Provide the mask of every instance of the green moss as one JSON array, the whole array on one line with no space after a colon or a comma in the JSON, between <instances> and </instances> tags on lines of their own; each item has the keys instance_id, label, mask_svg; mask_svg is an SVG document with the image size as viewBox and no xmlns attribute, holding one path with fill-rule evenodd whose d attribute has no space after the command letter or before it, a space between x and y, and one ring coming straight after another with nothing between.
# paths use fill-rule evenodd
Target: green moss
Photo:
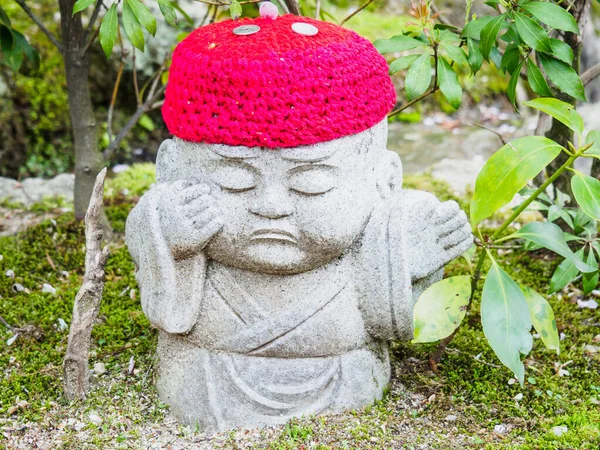
<instances>
[{"instance_id":1,"label":"green moss","mask_svg":"<svg viewBox=\"0 0 600 450\"><path fill-rule=\"evenodd\" d=\"M139 163L133 165L126 170L118 174L113 178L107 178L105 188L105 197L110 198L116 197L120 195L127 197L133 197L140 196L149 189L156 180L156 168L154 163Z\"/></svg>"}]
</instances>

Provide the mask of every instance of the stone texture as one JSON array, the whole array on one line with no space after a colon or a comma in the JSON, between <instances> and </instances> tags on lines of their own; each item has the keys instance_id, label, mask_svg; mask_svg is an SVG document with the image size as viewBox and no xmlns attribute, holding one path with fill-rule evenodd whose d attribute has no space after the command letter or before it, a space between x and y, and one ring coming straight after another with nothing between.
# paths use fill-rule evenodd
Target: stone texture
<instances>
[{"instance_id":1,"label":"stone texture","mask_svg":"<svg viewBox=\"0 0 600 450\"><path fill-rule=\"evenodd\" d=\"M74 178L74 174L61 174L51 179L33 178L26 179L21 182L10 178L0 177L0 200L6 200L28 206L41 201L47 197L63 197L68 201L73 201Z\"/></svg>"},{"instance_id":2,"label":"stone texture","mask_svg":"<svg viewBox=\"0 0 600 450\"><path fill-rule=\"evenodd\" d=\"M180 421L210 433L236 427L246 428L282 423L295 416L362 407L380 398L390 376L388 341L412 338L412 309L421 290L442 277L443 266L469 248L472 238L466 216L453 201L441 203L429 193L401 189L402 171L399 156L386 150L387 126L386 120L360 134L305 147L274 150L193 143L177 139L164 141L158 153L156 186L145 194L129 216L126 229L127 244L136 264L143 311L160 331L158 350L158 392Z\"/></svg>"}]
</instances>

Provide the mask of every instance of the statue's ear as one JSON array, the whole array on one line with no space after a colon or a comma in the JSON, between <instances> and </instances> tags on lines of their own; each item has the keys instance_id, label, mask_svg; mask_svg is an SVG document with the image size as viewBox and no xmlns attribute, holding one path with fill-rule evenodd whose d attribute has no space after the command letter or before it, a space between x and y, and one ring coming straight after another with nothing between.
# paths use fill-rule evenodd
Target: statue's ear
<instances>
[{"instance_id":1,"label":"statue's ear","mask_svg":"<svg viewBox=\"0 0 600 450\"><path fill-rule=\"evenodd\" d=\"M380 195L384 200L392 196L395 191L399 191L401 189L403 180L402 177L402 164L399 155L394 152L387 150L383 152L378 152L378 157L375 163L375 169L377 176L377 188Z\"/></svg>"},{"instance_id":2,"label":"statue's ear","mask_svg":"<svg viewBox=\"0 0 600 450\"><path fill-rule=\"evenodd\" d=\"M176 142L172 139L165 139L160 146L157 154L156 167L156 177L157 185L177 180L176 174L177 170L176 158L177 148Z\"/></svg>"}]
</instances>

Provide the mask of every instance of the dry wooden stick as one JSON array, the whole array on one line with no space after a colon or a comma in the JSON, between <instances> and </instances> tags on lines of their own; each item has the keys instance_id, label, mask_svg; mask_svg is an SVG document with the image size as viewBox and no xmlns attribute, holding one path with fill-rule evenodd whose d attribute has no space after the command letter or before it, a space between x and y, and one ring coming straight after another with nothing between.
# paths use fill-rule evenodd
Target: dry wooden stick
<instances>
[{"instance_id":1,"label":"dry wooden stick","mask_svg":"<svg viewBox=\"0 0 600 450\"><path fill-rule=\"evenodd\" d=\"M97 176L93 191L85 218L86 252L85 265L85 273L83 283L75 298L66 354L63 364L63 388L67 399L85 398L89 384L89 375L88 362L91 333L94 322L98 315L104 287L105 273L104 269L109 255L108 247L102 248L103 231L101 225L101 214L103 202L104 181L106 174L106 167Z\"/></svg>"}]
</instances>

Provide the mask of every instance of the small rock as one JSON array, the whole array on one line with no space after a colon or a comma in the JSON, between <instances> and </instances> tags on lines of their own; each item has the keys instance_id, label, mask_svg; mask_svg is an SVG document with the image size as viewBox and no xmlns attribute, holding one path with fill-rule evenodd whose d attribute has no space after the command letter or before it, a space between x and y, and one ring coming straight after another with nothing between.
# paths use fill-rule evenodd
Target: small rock
<instances>
[{"instance_id":1,"label":"small rock","mask_svg":"<svg viewBox=\"0 0 600 450\"><path fill-rule=\"evenodd\" d=\"M5 272L5 276L9 277L14 279L15 277L15 272L12 270L10 269Z\"/></svg>"},{"instance_id":2,"label":"small rock","mask_svg":"<svg viewBox=\"0 0 600 450\"><path fill-rule=\"evenodd\" d=\"M598 308L598 304L595 300L591 299L589 300L577 300L577 303L580 308L596 309Z\"/></svg>"},{"instance_id":3,"label":"small rock","mask_svg":"<svg viewBox=\"0 0 600 450\"><path fill-rule=\"evenodd\" d=\"M136 291L135 289L131 289L129 293L130 298L131 300L135 300L136 298Z\"/></svg>"},{"instance_id":4,"label":"small rock","mask_svg":"<svg viewBox=\"0 0 600 450\"><path fill-rule=\"evenodd\" d=\"M20 334L16 333L6 341L6 344L9 346L13 344Z\"/></svg>"},{"instance_id":5,"label":"small rock","mask_svg":"<svg viewBox=\"0 0 600 450\"><path fill-rule=\"evenodd\" d=\"M58 323L58 327L60 331L66 331L68 328L68 326L66 322L61 318L59 318L57 319Z\"/></svg>"},{"instance_id":6,"label":"small rock","mask_svg":"<svg viewBox=\"0 0 600 450\"><path fill-rule=\"evenodd\" d=\"M14 283L12 287L13 292L18 293L23 292L27 293L27 290L22 284L18 283Z\"/></svg>"},{"instance_id":7,"label":"small rock","mask_svg":"<svg viewBox=\"0 0 600 450\"><path fill-rule=\"evenodd\" d=\"M518 402L519 401L523 399L523 395L524 394L521 393L517 394L514 398L514 400Z\"/></svg>"},{"instance_id":8,"label":"small rock","mask_svg":"<svg viewBox=\"0 0 600 450\"><path fill-rule=\"evenodd\" d=\"M73 425L74 430L78 432L82 430L85 426L85 423L78 421Z\"/></svg>"},{"instance_id":9,"label":"small rock","mask_svg":"<svg viewBox=\"0 0 600 450\"><path fill-rule=\"evenodd\" d=\"M98 362L97 364L96 362L93 368L93 372L99 375L104 374L106 371L105 365L101 362Z\"/></svg>"},{"instance_id":10,"label":"small rock","mask_svg":"<svg viewBox=\"0 0 600 450\"><path fill-rule=\"evenodd\" d=\"M91 422L98 426L102 424L103 420L99 415L94 412L93 412L88 415Z\"/></svg>"},{"instance_id":11,"label":"small rock","mask_svg":"<svg viewBox=\"0 0 600 450\"><path fill-rule=\"evenodd\" d=\"M592 342L596 343L600 343L600 334L596 335L592 340Z\"/></svg>"},{"instance_id":12,"label":"small rock","mask_svg":"<svg viewBox=\"0 0 600 450\"><path fill-rule=\"evenodd\" d=\"M514 378L510 378L508 381L508 385L513 385L518 381Z\"/></svg>"},{"instance_id":13,"label":"small rock","mask_svg":"<svg viewBox=\"0 0 600 450\"><path fill-rule=\"evenodd\" d=\"M588 353L589 354L597 354L600 349L600 347L598 347L591 345L585 345L584 348L584 352Z\"/></svg>"},{"instance_id":14,"label":"small rock","mask_svg":"<svg viewBox=\"0 0 600 450\"><path fill-rule=\"evenodd\" d=\"M505 424L499 424L494 426L494 431L497 433L501 434L505 434L508 430Z\"/></svg>"},{"instance_id":15,"label":"small rock","mask_svg":"<svg viewBox=\"0 0 600 450\"><path fill-rule=\"evenodd\" d=\"M49 293L53 295L56 295L56 289L51 285L47 283L44 283L42 287L42 292L47 293Z\"/></svg>"},{"instance_id":16,"label":"small rock","mask_svg":"<svg viewBox=\"0 0 600 450\"><path fill-rule=\"evenodd\" d=\"M553 429L553 433L557 436L559 437L567 433L568 431L568 427L566 426L555 426Z\"/></svg>"},{"instance_id":17,"label":"small rock","mask_svg":"<svg viewBox=\"0 0 600 450\"><path fill-rule=\"evenodd\" d=\"M1 253L0 255L0 261L4 260L3 259L3 255Z\"/></svg>"},{"instance_id":18,"label":"small rock","mask_svg":"<svg viewBox=\"0 0 600 450\"><path fill-rule=\"evenodd\" d=\"M444 420L448 422L455 422L457 420L457 416L452 414L447 416L446 416Z\"/></svg>"}]
</instances>

